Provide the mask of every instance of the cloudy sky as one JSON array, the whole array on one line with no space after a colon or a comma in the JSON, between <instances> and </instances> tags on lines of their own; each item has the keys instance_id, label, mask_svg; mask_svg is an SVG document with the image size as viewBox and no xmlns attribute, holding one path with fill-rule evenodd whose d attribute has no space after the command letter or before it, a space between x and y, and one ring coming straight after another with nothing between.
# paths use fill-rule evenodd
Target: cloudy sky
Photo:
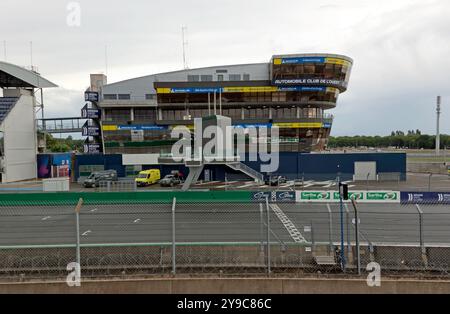
<instances>
[{"instance_id":1,"label":"cloudy sky","mask_svg":"<svg viewBox=\"0 0 450 314\"><path fill-rule=\"evenodd\" d=\"M30 66L30 41L33 42L33 63L43 75L61 87L46 91L46 116L77 116L83 103L83 91L89 84L89 73L106 72L105 47L108 51L108 81L113 82L153 73L180 69L183 65L182 52L181 26L186 24L188 41L187 55L190 68L225 64L267 62L273 54L320 52L344 54L353 58L355 63L348 91L340 97L337 108L332 111L336 116L332 135L387 135L392 130L420 129L429 134L435 132L435 101L437 94L443 97L442 131L450 134L450 0L319 0L315 1L293 0L90 0L75 1L81 9L79 26L66 22L74 11L73 1L57 0L0 0L0 60L4 59L4 42L6 42L6 57L8 62Z\"/></svg>"}]
</instances>

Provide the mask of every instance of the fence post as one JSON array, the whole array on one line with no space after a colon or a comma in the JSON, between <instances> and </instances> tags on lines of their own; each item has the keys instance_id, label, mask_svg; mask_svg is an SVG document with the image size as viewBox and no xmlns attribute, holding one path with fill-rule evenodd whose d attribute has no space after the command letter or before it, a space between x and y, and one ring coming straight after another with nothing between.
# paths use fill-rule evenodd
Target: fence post
<instances>
[{"instance_id":1,"label":"fence post","mask_svg":"<svg viewBox=\"0 0 450 314\"><path fill-rule=\"evenodd\" d=\"M354 209L355 215L355 235L356 249L357 261L357 265L358 275L361 275L361 268L360 253L359 234L359 221L357 208L355 199L353 197L351 200Z\"/></svg>"},{"instance_id":2,"label":"fence post","mask_svg":"<svg viewBox=\"0 0 450 314\"><path fill-rule=\"evenodd\" d=\"M260 210L260 246L261 253L264 249L264 227L263 209L263 204L261 203L259 204Z\"/></svg>"},{"instance_id":3,"label":"fence post","mask_svg":"<svg viewBox=\"0 0 450 314\"><path fill-rule=\"evenodd\" d=\"M419 239L422 257L422 259L425 265L429 264L428 263L427 261L426 250L424 243L423 230L423 212L419 205L420 204L416 204L416 207L419 214Z\"/></svg>"},{"instance_id":4,"label":"fence post","mask_svg":"<svg viewBox=\"0 0 450 314\"><path fill-rule=\"evenodd\" d=\"M346 212L346 228L347 246L347 254L348 258L350 258L351 248L350 228L350 221L349 223L350 216L349 209L347 205L348 204L344 204Z\"/></svg>"},{"instance_id":5,"label":"fence post","mask_svg":"<svg viewBox=\"0 0 450 314\"><path fill-rule=\"evenodd\" d=\"M316 250L315 245L315 239L314 232L313 221L310 222L311 238L311 247L312 255L313 257L317 256L315 254Z\"/></svg>"},{"instance_id":6,"label":"fence post","mask_svg":"<svg viewBox=\"0 0 450 314\"><path fill-rule=\"evenodd\" d=\"M111 192L111 181L106 181L107 183L107 192Z\"/></svg>"},{"instance_id":7,"label":"fence post","mask_svg":"<svg viewBox=\"0 0 450 314\"><path fill-rule=\"evenodd\" d=\"M431 192L431 180L433 173L430 172L429 177L428 188L428 192Z\"/></svg>"},{"instance_id":8,"label":"fence post","mask_svg":"<svg viewBox=\"0 0 450 314\"><path fill-rule=\"evenodd\" d=\"M79 216L81 208L83 203L83 199L81 198L80 198L75 208L76 222L76 261L77 265L76 270L76 277L80 279L81 281L81 263L80 242L80 223Z\"/></svg>"},{"instance_id":9,"label":"fence post","mask_svg":"<svg viewBox=\"0 0 450 314\"><path fill-rule=\"evenodd\" d=\"M329 204L327 204L327 207L329 219L329 245L328 254L331 254L333 251L332 231L332 212Z\"/></svg>"},{"instance_id":10,"label":"fence post","mask_svg":"<svg viewBox=\"0 0 450 314\"><path fill-rule=\"evenodd\" d=\"M268 196L266 196L266 201L267 219L267 244L266 248L267 258L267 273L269 276L271 272L271 268L270 249L270 209L269 205Z\"/></svg>"},{"instance_id":11,"label":"fence post","mask_svg":"<svg viewBox=\"0 0 450 314\"><path fill-rule=\"evenodd\" d=\"M175 275L176 273L176 233L175 218L176 198L176 197L173 198L172 207L172 274Z\"/></svg>"}]
</instances>

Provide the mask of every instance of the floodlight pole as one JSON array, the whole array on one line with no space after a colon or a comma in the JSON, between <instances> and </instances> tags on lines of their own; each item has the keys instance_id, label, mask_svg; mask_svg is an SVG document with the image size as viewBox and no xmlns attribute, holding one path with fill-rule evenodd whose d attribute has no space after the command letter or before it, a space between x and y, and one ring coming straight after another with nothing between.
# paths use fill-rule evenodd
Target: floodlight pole
<instances>
[{"instance_id":1,"label":"floodlight pole","mask_svg":"<svg viewBox=\"0 0 450 314\"><path fill-rule=\"evenodd\" d=\"M437 103L436 112L437 116L436 129L436 155L439 156L440 154L440 123L441 105L441 96L437 96Z\"/></svg>"}]
</instances>

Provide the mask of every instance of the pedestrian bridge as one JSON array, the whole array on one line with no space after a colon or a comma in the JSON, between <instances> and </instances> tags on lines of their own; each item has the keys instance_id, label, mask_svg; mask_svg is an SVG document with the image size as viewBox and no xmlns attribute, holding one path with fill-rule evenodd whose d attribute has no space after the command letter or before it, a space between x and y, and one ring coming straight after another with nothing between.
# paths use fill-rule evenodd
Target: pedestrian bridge
<instances>
[{"instance_id":1,"label":"pedestrian bridge","mask_svg":"<svg viewBox=\"0 0 450 314\"><path fill-rule=\"evenodd\" d=\"M82 132L82 128L85 122L86 122L86 118L78 117L67 117L63 118L52 118L38 119L37 122L38 130L43 132L50 133L75 133Z\"/></svg>"}]
</instances>

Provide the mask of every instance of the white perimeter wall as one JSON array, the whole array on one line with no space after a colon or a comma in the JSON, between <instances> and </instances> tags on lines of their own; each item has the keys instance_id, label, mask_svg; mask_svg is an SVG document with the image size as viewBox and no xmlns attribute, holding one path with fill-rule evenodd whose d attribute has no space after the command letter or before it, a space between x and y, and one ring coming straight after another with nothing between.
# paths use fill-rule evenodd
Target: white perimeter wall
<instances>
[{"instance_id":1,"label":"white perimeter wall","mask_svg":"<svg viewBox=\"0 0 450 314\"><path fill-rule=\"evenodd\" d=\"M33 100L33 96L22 95L16 104L12 109L3 122L1 128L4 133L4 145L5 153L4 172L3 182L12 182L36 178L37 171L36 158L36 139Z\"/></svg>"},{"instance_id":2,"label":"white perimeter wall","mask_svg":"<svg viewBox=\"0 0 450 314\"><path fill-rule=\"evenodd\" d=\"M157 165L158 163L159 154L123 154L122 157L122 161L123 165Z\"/></svg>"}]
</instances>

